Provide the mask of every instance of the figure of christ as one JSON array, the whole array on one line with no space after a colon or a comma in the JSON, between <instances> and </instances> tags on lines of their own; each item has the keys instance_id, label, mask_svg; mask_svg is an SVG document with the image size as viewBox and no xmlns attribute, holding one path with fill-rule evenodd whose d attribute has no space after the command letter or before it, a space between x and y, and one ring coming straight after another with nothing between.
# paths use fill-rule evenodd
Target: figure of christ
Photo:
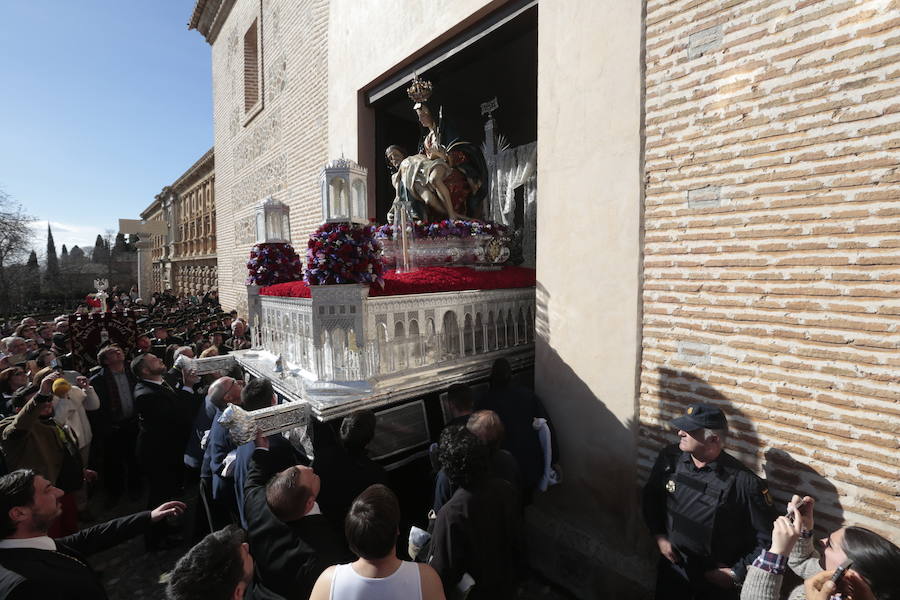
<instances>
[{"instance_id":1,"label":"figure of christ","mask_svg":"<svg viewBox=\"0 0 900 600\"><path fill-rule=\"evenodd\" d=\"M422 154L408 156L404 149L399 146L394 145L387 147L385 155L388 163L394 171L391 180L396 192L394 202L388 214L388 222L394 223L398 202L407 200L412 219L428 221L429 213L443 215L451 219L458 219L458 213L453 209L448 190L441 179L441 185L446 194L442 195L438 188L433 183L445 170L449 172L450 168L442 159L429 160Z\"/></svg>"}]
</instances>

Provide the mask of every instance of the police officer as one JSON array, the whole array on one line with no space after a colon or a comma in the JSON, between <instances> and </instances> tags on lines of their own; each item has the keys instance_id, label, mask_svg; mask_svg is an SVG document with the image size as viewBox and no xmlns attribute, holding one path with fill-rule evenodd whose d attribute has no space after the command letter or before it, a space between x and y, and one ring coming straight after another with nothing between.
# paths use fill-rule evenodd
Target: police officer
<instances>
[{"instance_id":1,"label":"police officer","mask_svg":"<svg viewBox=\"0 0 900 600\"><path fill-rule=\"evenodd\" d=\"M645 522L656 541L661 555L656 590L656 599L736 599L748 566L762 549L770 547L772 524L775 518L771 498L764 482L736 459L723 450L727 434L727 419L721 409L705 404L692 404L687 409L686 414L673 420L672 425L678 430L679 444L665 447L659 454L643 492L643 510Z\"/></svg>"}]
</instances>

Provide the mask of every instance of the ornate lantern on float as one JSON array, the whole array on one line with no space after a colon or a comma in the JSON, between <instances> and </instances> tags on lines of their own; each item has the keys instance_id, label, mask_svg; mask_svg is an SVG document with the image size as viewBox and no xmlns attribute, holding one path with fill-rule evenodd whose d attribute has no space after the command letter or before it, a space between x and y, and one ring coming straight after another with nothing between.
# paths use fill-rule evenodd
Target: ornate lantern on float
<instances>
[{"instance_id":1,"label":"ornate lantern on float","mask_svg":"<svg viewBox=\"0 0 900 600\"><path fill-rule=\"evenodd\" d=\"M340 158L327 163L321 175L321 187L323 218L326 223L345 222L356 223L364 225L368 223L368 208L366 176L368 171L350 159Z\"/></svg>"},{"instance_id":2,"label":"ornate lantern on float","mask_svg":"<svg viewBox=\"0 0 900 600\"><path fill-rule=\"evenodd\" d=\"M269 197L258 205L256 209L256 244L271 243L290 243L290 232L289 207L284 203Z\"/></svg>"}]
</instances>

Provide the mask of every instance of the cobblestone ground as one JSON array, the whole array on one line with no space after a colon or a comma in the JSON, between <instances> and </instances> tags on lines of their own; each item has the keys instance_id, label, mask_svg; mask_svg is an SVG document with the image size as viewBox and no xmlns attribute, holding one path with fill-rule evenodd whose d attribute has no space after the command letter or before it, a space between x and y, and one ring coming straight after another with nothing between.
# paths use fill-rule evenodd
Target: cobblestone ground
<instances>
[{"instance_id":1,"label":"cobblestone ground","mask_svg":"<svg viewBox=\"0 0 900 600\"><path fill-rule=\"evenodd\" d=\"M100 572L111 600L159 600L164 598L164 588L167 575L177 560L191 546L187 541L180 547L150 553L145 551L143 538L136 538L91 558L91 565ZM516 597L522 600L570 600L574 597L533 575L524 580ZM113 510L99 511L94 520L81 524L85 526L142 510L144 506L144 500L134 500L122 503ZM187 517L188 524L193 517L190 508ZM192 503L196 494L191 494L188 500Z\"/></svg>"}]
</instances>

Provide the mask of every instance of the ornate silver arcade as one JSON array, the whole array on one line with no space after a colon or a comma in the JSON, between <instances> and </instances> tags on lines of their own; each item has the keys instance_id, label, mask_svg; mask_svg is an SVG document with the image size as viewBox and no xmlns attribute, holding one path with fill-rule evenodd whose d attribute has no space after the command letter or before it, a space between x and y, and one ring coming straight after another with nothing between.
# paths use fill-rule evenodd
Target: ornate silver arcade
<instances>
[{"instance_id":1,"label":"ornate silver arcade","mask_svg":"<svg viewBox=\"0 0 900 600\"><path fill-rule=\"evenodd\" d=\"M368 224L367 170L351 160L343 158L333 160L326 164L321 176L321 187L323 218L325 222L348 222L362 224Z\"/></svg>"},{"instance_id":2,"label":"ornate silver arcade","mask_svg":"<svg viewBox=\"0 0 900 600\"><path fill-rule=\"evenodd\" d=\"M312 286L312 299L259 296L250 305L259 307L259 325L253 328L254 350L231 353L249 372L268 377L292 399L308 401L318 418L333 418L364 406L373 407L445 388L450 384L487 375L493 359L504 356L515 366L527 366L534 360L534 288L447 292L370 298L365 285ZM284 366L282 373L275 372L275 360L280 356Z\"/></svg>"},{"instance_id":3,"label":"ornate silver arcade","mask_svg":"<svg viewBox=\"0 0 900 600\"><path fill-rule=\"evenodd\" d=\"M256 243L290 243L291 239L290 230L290 210L289 206L269 196L256 207Z\"/></svg>"}]
</instances>

